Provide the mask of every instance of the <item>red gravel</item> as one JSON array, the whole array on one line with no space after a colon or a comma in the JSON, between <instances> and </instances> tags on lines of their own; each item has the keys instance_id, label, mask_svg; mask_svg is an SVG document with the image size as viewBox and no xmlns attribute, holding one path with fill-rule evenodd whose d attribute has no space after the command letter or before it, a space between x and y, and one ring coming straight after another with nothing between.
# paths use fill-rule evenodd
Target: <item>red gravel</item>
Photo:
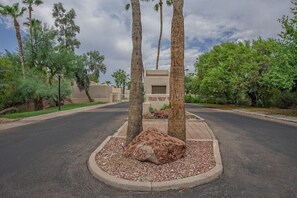
<instances>
[{"instance_id":1,"label":"red gravel","mask_svg":"<svg viewBox=\"0 0 297 198\"><path fill-rule=\"evenodd\" d=\"M143 181L158 182L184 178L201 174L210 170L215 167L215 161L213 153L213 141L187 141L187 147L186 156L183 158L171 163L161 165L157 165L147 162L141 162L133 159L127 158L123 156L123 151L125 140L126 139L113 137L96 156L96 161L98 166L109 174L124 179L136 181Z\"/></svg>"}]
</instances>

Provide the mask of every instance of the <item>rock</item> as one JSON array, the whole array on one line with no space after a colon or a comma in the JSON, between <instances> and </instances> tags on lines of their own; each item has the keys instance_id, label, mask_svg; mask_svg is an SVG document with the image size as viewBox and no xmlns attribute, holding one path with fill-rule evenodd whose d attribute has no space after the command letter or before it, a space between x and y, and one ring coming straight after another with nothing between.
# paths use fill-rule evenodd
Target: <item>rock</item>
<instances>
[{"instance_id":1,"label":"rock","mask_svg":"<svg viewBox=\"0 0 297 198\"><path fill-rule=\"evenodd\" d=\"M158 165L175 161L181 158L185 155L186 147L186 143L174 137L172 137L159 131L155 128L149 128L141 133L125 148L124 154L126 157L130 157L136 159L140 161L146 161L151 162Z\"/></svg>"}]
</instances>

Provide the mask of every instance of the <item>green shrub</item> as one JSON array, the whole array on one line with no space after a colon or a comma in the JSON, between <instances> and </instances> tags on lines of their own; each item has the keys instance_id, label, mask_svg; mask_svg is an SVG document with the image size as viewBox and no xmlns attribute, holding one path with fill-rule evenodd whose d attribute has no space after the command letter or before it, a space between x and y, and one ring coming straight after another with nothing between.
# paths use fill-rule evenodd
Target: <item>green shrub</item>
<instances>
[{"instance_id":1,"label":"green shrub","mask_svg":"<svg viewBox=\"0 0 297 198\"><path fill-rule=\"evenodd\" d=\"M169 104L164 104L161 108L160 110L164 110L169 109L170 105L169 107Z\"/></svg>"},{"instance_id":2,"label":"green shrub","mask_svg":"<svg viewBox=\"0 0 297 198\"><path fill-rule=\"evenodd\" d=\"M290 92L286 91L287 92L283 92L280 96L277 103L278 103L278 107L283 108L297 107L297 93Z\"/></svg>"}]
</instances>

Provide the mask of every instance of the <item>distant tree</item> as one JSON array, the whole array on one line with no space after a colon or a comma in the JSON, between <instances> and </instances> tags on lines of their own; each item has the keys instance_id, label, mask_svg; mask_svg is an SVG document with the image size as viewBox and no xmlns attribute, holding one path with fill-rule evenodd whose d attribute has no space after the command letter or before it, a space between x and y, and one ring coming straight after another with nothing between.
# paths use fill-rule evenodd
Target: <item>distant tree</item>
<instances>
[{"instance_id":1,"label":"distant tree","mask_svg":"<svg viewBox=\"0 0 297 198\"><path fill-rule=\"evenodd\" d=\"M163 29L163 0L159 0L159 3L155 4L154 6L154 10L158 12L160 9L160 32L159 36L158 45L157 49L158 49L157 53L156 66L156 70L158 70L159 66L159 60L160 54L161 44ZM171 6L173 4L173 0L166 0L166 4L169 6ZM130 4L126 4L126 5L125 9L128 10L130 9ZM147 2L151 0L142 0L143 1L147 1ZM152 0L153 1L155 0Z\"/></svg>"},{"instance_id":2,"label":"distant tree","mask_svg":"<svg viewBox=\"0 0 297 198\"><path fill-rule=\"evenodd\" d=\"M79 60L80 64L84 64L84 66L82 67L78 67L78 71L75 72L76 82L78 87L81 91L84 90L90 102L94 101L93 100L90 95L89 93L90 81L90 75L91 75L96 79L98 80L100 76L100 73L106 73L106 67L104 63L103 64L104 58L103 54L102 56L99 51L90 51L83 55L83 59Z\"/></svg>"},{"instance_id":3,"label":"distant tree","mask_svg":"<svg viewBox=\"0 0 297 198\"><path fill-rule=\"evenodd\" d=\"M176 1L173 2L173 13L171 33L171 59L170 82L170 111L168 119L168 134L181 140L186 142L185 106L184 107L185 93L185 83L184 78L185 80L184 67L184 21L183 12L184 0Z\"/></svg>"},{"instance_id":4,"label":"distant tree","mask_svg":"<svg viewBox=\"0 0 297 198\"><path fill-rule=\"evenodd\" d=\"M160 54L161 44L163 29L163 0L159 0L159 3L155 4L154 9L157 11L161 10L160 11L160 33L158 43L158 48L156 64L156 70L158 70L159 66L159 60ZM173 4L173 0L166 0L166 4L169 6L171 6Z\"/></svg>"},{"instance_id":5,"label":"distant tree","mask_svg":"<svg viewBox=\"0 0 297 198\"><path fill-rule=\"evenodd\" d=\"M124 71L124 70L120 69L116 71L112 74L113 79L114 78L116 85L117 88L122 87L122 93L124 98L126 83L127 79L129 75Z\"/></svg>"},{"instance_id":6,"label":"distant tree","mask_svg":"<svg viewBox=\"0 0 297 198\"><path fill-rule=\"evenodd\" d=\"M143 130L142 121L142 91L141 87L142 81L143 63L142 58L142 34L141 15L140 4L139 0L131 0L132 12L132 35L133 47L131 61L131 86L129 100L129 111L128 122L127 133L126 144L128 144Z\"/></svg>"},{"instance_id":7,"label":"distant tree","mask_svg":"<svg viewBox=\"0 0 297 198\"><path fill-rule=\"evenodd\" d=\"M20 31L20 26L18 21L18 17L22 16L26 10L26 8L24 7L20 8L19 5L19 3L16 3L11 6L8 5L6 6L0 4L0 14L4 16L8 16L12 17L14 21L14 25L16 33L17 42L18 42L19 53L20 63L22 67L23 78L25 78L25 69L24 54L23 50L22 39Z\"/></svg>"},{"instance_id":8,"label":"distant tree","mask_svg":"<svg viewBox=\"0 0 297 198\"><path fill-rule=\"evenodd\" d=\"M80 27L76 24L74 20L76 16L76 13L74 9L72 9L68 12L67 13L61 2L54 4L53 9L53 14L52 14L55 20L55 26L58 30L58 42L63 46L72 51L73 51L80 46L80 41L76 40L76 36L80 31Z\"/></svg>"},{"instance_id":9,"label":"distant tree","mask_svg":"<svg viewBox=\"0 0 297 198\"><path fill-rule=\"evenodd\" d=\"M111 83L111 81L105 81L104 83L108 85L112 84Z\"/></svg>"}]
</instances>

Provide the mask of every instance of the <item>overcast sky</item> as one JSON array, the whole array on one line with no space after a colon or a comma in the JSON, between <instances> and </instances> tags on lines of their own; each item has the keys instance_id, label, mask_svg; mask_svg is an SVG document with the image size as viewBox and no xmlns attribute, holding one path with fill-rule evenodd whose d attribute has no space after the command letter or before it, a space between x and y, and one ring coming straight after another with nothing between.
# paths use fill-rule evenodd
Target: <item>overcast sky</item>
<instances>
[{"instance_id":1,"label":"overcast sky","mask_svg":"<svg viewBox=\"0 0 297 198\"><path fill-rule=\"evenodd\" d=\"M289 0L185 0L184 10L185 22L186 47L185 54L185 66L192 71L194 70L194 64L197 57L205 51L209 50L212 46L221 42L254 39L260 36L264 38L272 37L276 39L281 30L281 26L277 20L283 15L289 15L291 5ZM123 69L130 74L130 63L132 46L131 35L131 11L125 11L124 7L129 0L61 0L67 10L74 8L77 15L76 22L80 26L81 31L77 38L81 41L81 46L77 53L83 53L92 50L99 50L105 57L105 63L107 66L107 73L100 78L100 82L107 80L112 80L111 74L119 68ZM159 30L159 13L153 10L153 6L157 1L152 2L141 2L142 21L143 31L143 61L146 69L155 68ZM170 64L170 35L172 11L172 7L164 6L164 26L162 48L160 58L160 69L167 69ZM14 29L6 19L2 17L0 20L0 53L6 49L11 50L17 50L17 44ZM54 0L44 0L44 3L34 10L33 16L53 26L52 11L53 4L60 1ZM0 3L4 5L22 1L12 0L0 0ZM24 21L27 16L27 13L19 20Z\"/></svg>"}]
</instances>

